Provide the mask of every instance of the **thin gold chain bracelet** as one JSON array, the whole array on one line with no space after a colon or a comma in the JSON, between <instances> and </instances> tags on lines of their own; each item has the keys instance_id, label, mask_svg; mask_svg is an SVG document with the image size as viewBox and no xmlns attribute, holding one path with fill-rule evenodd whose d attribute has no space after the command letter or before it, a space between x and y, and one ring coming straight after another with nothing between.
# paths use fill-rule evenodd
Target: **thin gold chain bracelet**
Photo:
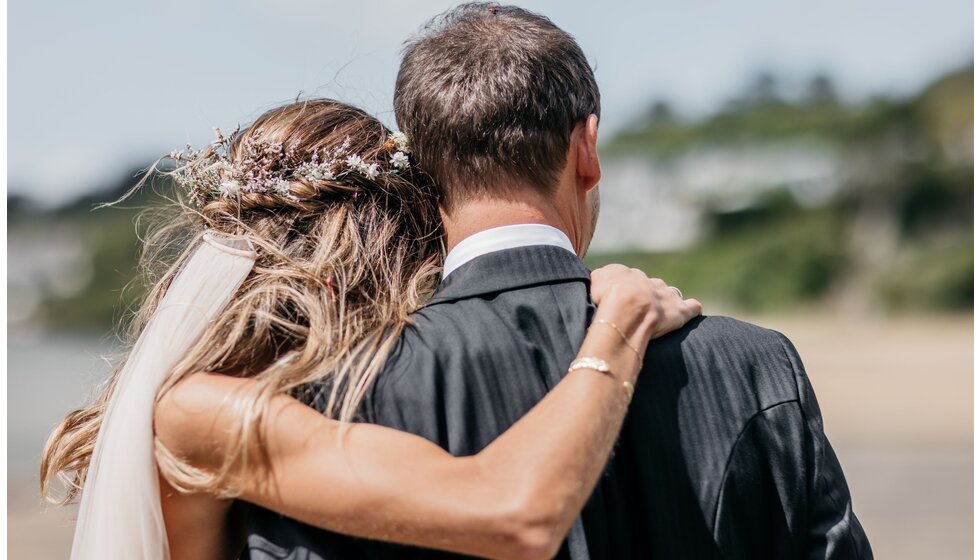
<instances>
[{"instance_id":1,"label":"thin gold chain bracelet","mask_svg":"<svg viewBox=\"0 0 980 560\"><path fill-rule=\"evenodd\" d=\"M638 362L642 364L643 360L642 357L638 351L630 342L628 338L622 330L614 323L605 319L600 318L595 320L593 324L607 325L617 332L629 349L636 355Z\"/></svg>"}]
</instances>

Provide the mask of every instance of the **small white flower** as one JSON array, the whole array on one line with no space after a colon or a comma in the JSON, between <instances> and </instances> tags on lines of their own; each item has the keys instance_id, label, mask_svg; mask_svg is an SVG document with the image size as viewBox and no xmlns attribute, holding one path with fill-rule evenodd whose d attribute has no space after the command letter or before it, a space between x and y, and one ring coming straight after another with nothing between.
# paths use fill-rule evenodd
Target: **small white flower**
<instances>
[{"instance_id":1,"label":"small white flower","mask_svg":"<svg viewBox=\"0 0 980 560\"><path fill-rule=\"evenodd\" d=\"M365 176L370 179L376 179L380 172L379 164L375 163L368 165L362 163L359 167L359 171Z\"/></svg>"},{"instance_id":2,"label":"small white flower","mask_svg":"<svg viewBox=\"0 0 980 560\"><path fill-rule=\"evenodd\" d=\"M308 163L304 164L296 170L295 174L308 180L316 181L323 180L334 180L334 175L331 169L333 163L328 162L321 164L316 164Z\"/></svg>"},{"instance_id":3,"label":"small white flower","mask_svg":"<svg viewBox=\"0 0 980 560\"><path fill-rule=\"evenodd\" d=\"M314 166L310 166L304 165L296 170L295 175L309 180L319 180L322 176L318 167Z\"/></svg>"},{"instance_id":4,"label":"small white flower","mask_svg":"<svg viewBox=\"0 0 980 560\"><path fill-rule=\"evenodd\" d=\"M409 151L408 144L408 138L404 133L400 132L394 132L388 138L394 142L398 151L405 152Z\"/></svg>"},{"instance_id":5,"label":"small white flower","mask_svg":"<svg viewBox=\"0 0 980 560\"><path fill-rule=\"evenodd\" d=\"M350 147L351 141L350 137L345 137L344 142L333 150L333 156L334 158L338 157L347 152Z\"/></svg>"},{"instance_id":6,"label":"small white flower","mask_svg":"<svg viewBox=\"0 0 980 560\"><path fill-rule=\"evenodd\" d=\"M410 165L410 161L408 157L405 153L401 151L397 151L390 159L391 166L397 169L407 169Z\"/></svg>"},{"instance_id":7,"label":"small white flower","mask_svg":"<svg viewBox=\"0 0 980 560\"><path fill-rule=\"evenodd\" d=\"M290 190L290 186L289 182L284 180L280 180L273 186L273 190L278 194L284 196L289 194Z\"/></svg>"},{"instance_id":8,"label":"small white flower","mask_svg":"<svg viewBox=\"0 0 980 560\"><path fill-rule=\"evenodd\" d=\"M352 154L347 157L345 161L347 166L353 169L359 169L363 163L362 158L356 154Z\"/></svg>"},{"instance_id":9,"label":"small white flower","mask_svg":"<svg viewBox=\"0 0 980 560\"><path fill-rule=\"evenodd\" d=\"M238 195L241 189L241 186L239 182L235 180L227 180L221 182L219 186L219 191L222 196L230 198Z\"/></svg>"}]
</instances>

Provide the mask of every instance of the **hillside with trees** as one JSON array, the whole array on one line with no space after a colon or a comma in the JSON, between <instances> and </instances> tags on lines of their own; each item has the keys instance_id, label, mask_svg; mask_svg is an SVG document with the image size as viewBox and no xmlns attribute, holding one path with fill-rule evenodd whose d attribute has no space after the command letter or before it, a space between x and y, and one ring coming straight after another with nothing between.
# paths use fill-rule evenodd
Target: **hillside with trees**
<instances>
[{"instance_id":1,"label":"hillside with trees","mask_svg":"<svg viewBox=\"0 0 980 560\"><path fill-rule=\"evenodd\" d=\"M914 310L967 310L973 306L973 66L940 78L908 100L879 98L855 102L842 102L828 76L817 76L795 97L780 95L775 77L764 74L716 113L697 119L679 118L667 103L655 102L643 118L603 144L603 214L599 233L588 258L590 266L619 261L671 280L688 294L731 310L765 311L824 305L874 313ZM140 172L136 169L71 203L54 209L39 209L30 198L8 197L8 320L19 325L103 331L121 319L144 292L134 281L140 234L149 222L136 222L140 208L160 203L171 186L164 180L119 207L93 210L96 204L114 200L133 185Z\"/></svg>"}]
</instances>

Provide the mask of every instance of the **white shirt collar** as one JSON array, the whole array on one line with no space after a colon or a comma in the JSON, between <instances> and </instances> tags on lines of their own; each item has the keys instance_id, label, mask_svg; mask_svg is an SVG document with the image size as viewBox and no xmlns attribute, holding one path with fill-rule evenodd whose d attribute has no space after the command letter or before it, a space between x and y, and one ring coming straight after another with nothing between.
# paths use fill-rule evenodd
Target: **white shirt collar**
<instances>
[{"instance_id":1,"label":"white shirt collar","mask_svg":"<svg viewBox=\"0 0 980 560\"><path fill-rule=\"evenodd\" d=\"M461 266L474 259L486 254L497 251L535 245L547 245L561 247L575 254L573 245L565 233L554 227L542 224L519 224L493 228L476 233L464 239L447 254L443 267L443 278L447 277Z\"/></svg>"}]
</instances>

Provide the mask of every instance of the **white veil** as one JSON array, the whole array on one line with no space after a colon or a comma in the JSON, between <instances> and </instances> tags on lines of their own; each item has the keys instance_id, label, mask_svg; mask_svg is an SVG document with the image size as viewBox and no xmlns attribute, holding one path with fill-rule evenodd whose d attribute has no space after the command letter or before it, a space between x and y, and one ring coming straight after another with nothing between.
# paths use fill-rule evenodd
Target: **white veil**
<instances>
[{"instance_id":1,"label":"white veil","mask_svg":"<svg viewBox=\"0 0 980 560\"><path fill-rule=\"evenodd\" d=\"M243 237L225 237L208 231L199 245L178 273L133 347L121 372L102 421L82 493L71 556L73 560L167 559L169 552L160 501L158 474L154 453L153 414L156 395L160 386L218 313L225 307L252 269L256 256L249 241Z\"/></svg>"}]
</instances>

